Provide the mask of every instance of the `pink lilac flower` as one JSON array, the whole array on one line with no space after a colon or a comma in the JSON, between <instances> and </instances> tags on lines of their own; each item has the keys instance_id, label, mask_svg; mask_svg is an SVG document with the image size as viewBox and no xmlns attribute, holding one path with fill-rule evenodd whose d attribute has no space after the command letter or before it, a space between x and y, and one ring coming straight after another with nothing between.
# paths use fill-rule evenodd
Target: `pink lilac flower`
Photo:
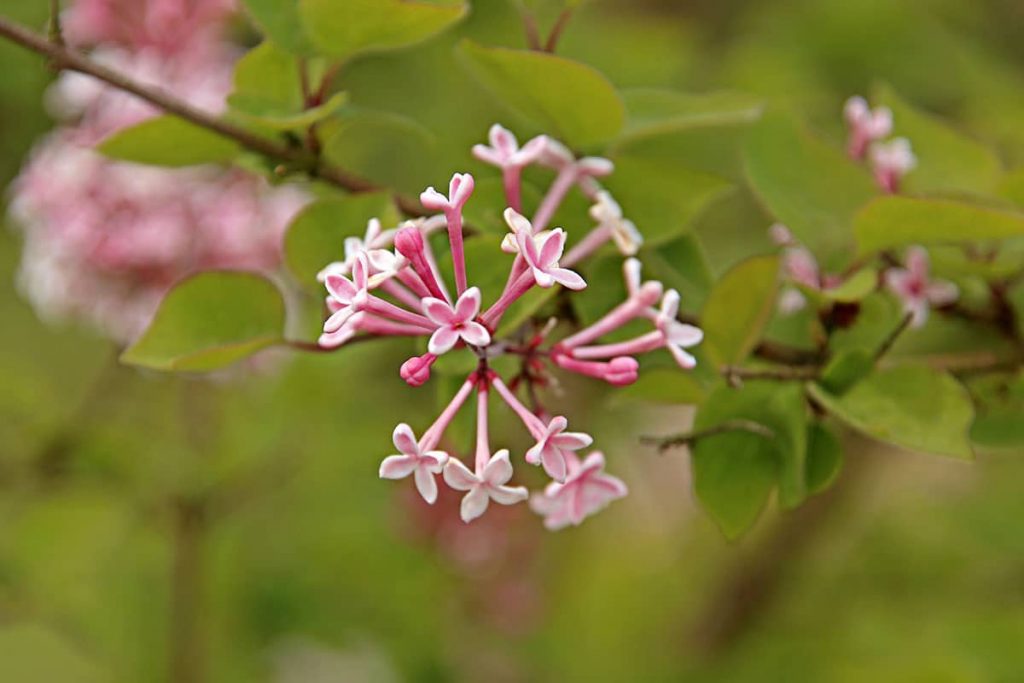
<instances>
[{"instance_id":1,"label":"pink lilac flower","mask_svg":"<svg viewBox=\"0 0 1024 683\"><path fill-rule=\"evenodd\" d=\"M474 346L487 346L490 342L490 334L486 328L475 320L479 313L481 305L481 293L477 287L471 287L464 292L453 306L442 300L430 297L423 299L423 310L427 317L438 326L427 343L430 354L441 355L453 348L460 339L467 344Z\"/></svg>"},{"instance_id":2,"label":"pink lilac flower","mask_svg":"<svg viewBox=\"0 0 1024 683\"><path fill-rule=\"evenodd\" d=\"M916 157L912 151L910 143L906 138L896 138L885 143L874 143L870 149L870 156L873 172L877 183L885 191L889 193L897 193L904 176L916 167L917 161Z\"/></svg>"},{"instance_id":3,"label":"pink lilac flower","mask_svg":"<svg viewBox=\"0 0 1024 683\"><path fill-rule=\"evenodd\" d=\"M388 479L401 479L413 474L417 490L427 503L432 504L436 501L438 491L435 476L441 473L448 458L447 454L439 450L424 451L418 443L410 426L402 422L393 431L393 442L400 454L387 457L380 465L380 477Z\"/></svg>"},{"instance_id":4,"label":"pink lilac flower","mask_svg":"<svg viewBox=\"0 0 1024 683\"><path fill-rule=\"evenodd\" d=\"M528 450L525 457L526 461L531 464L542 464L546 472L556 481L564 481L567 471L566 454L590 446L593 442L592 436L579 432L567 432L568 420L561 415L553 418L545 428L544 434L533 447Z\"/></svg>"},{"instance_id":5,"label":"pink lilac flower","mask_svg":"<svg viewBox=\"0 0 1024 683\"><path fill-rule=\"evenodd\" d=\"M502 505L510 505L527 500L530 494L524 486L506 486L513 474L513 469L510 463L510 455L508 449L502 449L494 454L483 468L475 472L470 470L459 460L450 460L444 469L444 480L455 490L467 492L461 503L461 517L466 523L484 514L491 500Z\"/></svg>"},{"instance_id":6,"label":"pink lilac flower","mask_svg":"<svg viewBox=\"0 0 1024 683\"><path fill-rule=\"evenodd\" d=\"M548 143L546 136L535 137L520 147L514 134L498 124L494 124L489 131L489 146L478 144L473 147L473 154L477 159L502 169L504 187L508 206L518 212L522 212L521 197L521 175L524 168L537 161Z\"/></svg>"},{"instance_id":7,"label":"pink lilac flower","mask_svg":"<svg viewBox=\"0 0 1024 683\"><path fill-rule=\"evenodd\" d=\"M889 136L893 129L892 111L887 107L881 106L871 109L864 97L855 96L846 101L844 108L844 116L849 128L848 154L852 159L859 160L863 159L871 143Z\"/></svg>"},{"instance_id":8,"label":"pink lilac flower","mask_svg":"<svg viewBox=\"0 0 1024 683\"><path fill-rule=\"evenodd\" d=\"M603 190L596 193L596 202L590 209L590 216L597 222L597 226L573 247L562 261L567 265L572 265L584 259L610 240L624 256L635 256L643 243L643 237L634 223L624 217L622 209L609 192Z\"/></svg>"},{"instance_id":9,"label":"pink lilac flower","mask_svg":"<svg viewBox=\"0 0 1024 683\"><path fill-rule=\"evenodd\" d=\"M593 452L581 462L573 453L568 456L568 475L563 483L550 482L542 494L533 494L530 503L532 508L544 517L544 525L551 530L558 530L571 525L578 525L587 517L602 509L611 502L627 495L628 489L620 479L604 473L605 460L602 452Z\"/></svg>"},{"instance_id":10,"label":"pink lilac flower","mask_svg":"<svg viewBox=\"0 0 1024 683\"><path fill-rule=\"evenodd\" d=\"M781 262L783 276L790 282L815 291L821 291L837 287L843 282L842 277L822 272L814 255L805 247L798 242L783 224L775 224L768 230L773 241L783 247ZM802 310L808 301L798 288L790 286L782 289L779 296L778 305L779 312L786 316Z\"/></svg>"},{"instance_id":11,"label":"pink lilac flower","mask_svg":"<svg viewBox=\"0 0 1024 683\"><path fill-rule=\"evenodd\" d=\"M958 289L952 282L931 279L929 273L929 260L928 253L923 247L911 247L906 254L905 268L892 268L885 273L885 281L890 289L902 302L904 311L911 316L911 326L919 327L925 324L931 307L951 305L958 297Z\"/></svg>"},{"instance_id":12,"label":"pink lilac flower","mask_svg":"<svg viewBox=\"0 0 1024 683\"><path fill-rule=\"evenodd\" d=\"M611 171L611 163L597 158L576 159L567 148L545 137L520 149L509 132L494 126L489 147L478 146L474 153L504 170L519 170L532 163L553 167L557 172L539 223L520 214L513 205L503 211L510 231L500 248L511 255L506 283L502 291L487 293L467 282L462 210L473 197L475 181L467 174L454 174L447 197L429 187L420 197L424 207L441 213L387 230L372 221L364 237L346 241L344 259L328 266L320 273L328 293L322 347L342 346L358 336L417 336L426 347L402 363L398 374L412 387L427 384L434 364L443 353L472 353L476 367L418 443L404 423L394 437L401 454L389 457L380 471L383 478L398 478L414 473L421 495L430 502L436 497L432 487L440 456L427 460L472 392L477 393L476 445L472 464L448 452L442 479L449 488L464 493L460 515L466 523L481 516L492 501L508 506L528 499L528 489L510 483L514 474L510 449L492 449L489 437L488 400L493 391L522 424L534 444L520 454L526 463L538 465L566 491L551 499L566 502L568 518L576 522L626 491L592 465L604 456L590 457L581 465L575 453L593 443L590 435L570 430L565 416L552 416L542 404L541 391L556 384L559 369L623 386L636 381L640 368L636 355L667 348L682 368L691 369L697 360L685 350L702 341L702 331L679 321L679 294L656 281L643 281L640 262L632 257L623 263L627 297L599 320L560 339L549 339L561 330L556 316L544 324L500 339L498 330L504 313L533 288L563 287L574 291L587 286L582 277L562 264L567 235L563 229L544 227L571 187L577 186L596 203L592 214L604 241L617 241L630 252L641 242L612 196L597 184L597 178ZM453 296L433 254L429 233L442 226L446 229L456 283ZM633 321L648 321L652 330L626 342L602 343L602 338ZM522 370L507 385L490 364L508 354L519 358ZM557 526L559 514L552 509L548 522ZM531 387L523 400L517 393L525 383ZM486 294L495 297L489 307L482 305Z\"/></svg>"}]
</instances>

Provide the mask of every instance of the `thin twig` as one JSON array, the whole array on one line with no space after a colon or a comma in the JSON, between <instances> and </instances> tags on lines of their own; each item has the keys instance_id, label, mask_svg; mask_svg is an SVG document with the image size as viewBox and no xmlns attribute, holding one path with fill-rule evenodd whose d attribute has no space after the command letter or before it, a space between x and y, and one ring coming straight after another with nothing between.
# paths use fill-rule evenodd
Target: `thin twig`
<instances>
[{"instance_id":1,"label":"thin twig","mask_svg":"<svg viewBox=\"0 0 1024 683\"><path fill-rule=\"evenodd\" d=\"M551 30L543 49L545 52L554 53L561 37L568 25L573 15L573 8L567 7L561 12Z\"/></svg>"},{"instance_id":2,"label":"thin twig","mask_svg":"<svg viewBox=\"0 0 1024 683\"><path fill-rule=\"evenodd\" d=\"M734 366L727 366L722 369L722 375L734 386L745 380L799 381L815 380L819 376L820 368L811 366L791 366L763 369L753 369Z\"/></svg>"},{"instance_id":3,"label":"thin twig","mask_svg":"<svg viewBox=\"0 0 1024 683\"><path fill-rule=\"evenodd\" d=\"M521 15L528 46L531 50L540 51L542 48L541 39L535 17L524 7L521 12Z\"/></svg>"},{"instance_id":4,"label":"thin twig","mask_svg":"<svg viewBox=\"0 0 1024 683\"><path fill-rule=\"evenodd\" d=\"M348 191L356 193L379 191L384 189L361 177L327 163L305 150L262 136L196 108L159 88L147 86L96 62L80 52L52 42L45 37L0 16L0 37L49 58L55 68L72 70L92 76L120 90L130 93L179 118L233 140L249 150L283 162L291 170L298 170ZM414 216L423 215L424 211L417 200L396 194L395 202L404 213Z\"/></svg>"},{"instance_id":5,"label":"thin twig","mask_svg":"<svg viewBox=\"0 0 1024 683\"><path fill-rule=\"evenodd\" d=\"M910 325L913 319L913 314L908 312L903 317L899 323L886 338L877 350L875 354L875 363L877 364L891 349L902 334Z\"/></svg>"},{"instance_id":6,"label":"thin twig","mask_svg":"<svg viewBox=\"0 0 1024 683\"><path fill-rule=\"evenodd\" d=\"M641 442L650 445L656 446L659 453L663 453L671 448L686 445L691 445L700 439L725 433L740 431L748 432L769 439L774 438L774 432L767 427L754 421L743 419L726 420L715 426L666 437L645 436L641 437Z\"/></svg>"},{"instance_id":7,"label":"thin twig","mask_svg":"<svg viewBox=\"0 0 1024 683\"><path fill-rule=\"evenodd\" d=\"M60 0L50 0L50 13L48 30L50 42L61 47L65 45L62 28L60 15L61 11L60 4Z\"/></svg>"}]
</instances>

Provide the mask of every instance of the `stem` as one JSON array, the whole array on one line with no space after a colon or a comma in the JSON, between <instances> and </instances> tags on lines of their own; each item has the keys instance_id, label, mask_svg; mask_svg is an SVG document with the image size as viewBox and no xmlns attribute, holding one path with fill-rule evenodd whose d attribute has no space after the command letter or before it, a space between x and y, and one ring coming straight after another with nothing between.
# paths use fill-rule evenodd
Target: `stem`
<instances>
[{"instance_id":1,"label":"stem","mask_svg":"<svg viewBox=\"0 0 1024 683\"><path fill-rule=\"evenodd\" d=\"M446 211L447 229L453 262L453 267L456 284L456 297L460 296L466 290L467 280L463 240L461 210L454 208Z\"/></svg>"},{"instance_id":2,"label":"stem","mask_svg":"<svg viewBox=\"0 0 1024 683\"><path fill-rule=\"evenodd\" d=\"M734 387L743 380L805 381L817 379L821 368L815 367L798 367L790 366L768 369L750 369L734 366L727 366L722 369L722 374Z\"/></svg>"},{"instance_id":3,"label":"stem","mask_svg":"<svg viewBox=\"0 0 1024 683\"><path fill-rule=\"evenodd\" d=\"M118 72L101 65L80 52L50 41L45 37L0 16L0 36L29 50L49 58L54 68L71 70L92 76L122 91L130 93L168 113L237 142L247 149L283 162L314 177L354 193L372 192L382 189L364 178L325 163L308 152L262 136L196 108L161 89L144 85ZM424 215L424 211L417 201L397 194L394 201L404 213L414 216Z\"/></svg>"},{"instance_id":4,"label":"stem","mask_svg":"<svg viewBox=\"0 0 1024 683\"><path fill-rule=\"evenodd\" d=\"M61 11L60 4L60 0L50 0L50 13L48 30L50 42L55 45L63 47L65 45L60 16Z\"/></svg>"},{"instance_id":5,"label":"stem","mask_svg":"<svg viewBox=\"0 0 1024 683\"><path fill-rule=\"evenodd\" d=\"M175 501L173 509L173 532L171 590L170 656L169 669L171 683L200 683L204 678L204 653L201 624L203 548L208 529L205 506L201 501L180 499Z\"/></svg>"},{"instance_id":6,"label":"stem","mask_svg":"<svg viewBox=\"0 0 1024 683\"><path fill-rule=\"evenodd\" d=\"M503 169L503 182L507 205L519 213L522 213L521 188L521 175L522 171L521 167L507 167Z\"/></svg>"},{"instance_id":7,"label":"stem","mask_svg":"<svg viewBox=\"0 0 1024 683\"><path fill-rule=\"evenodd\" d=\"M567 268L579 262L608 242L612 235L611 227L605 225L599 225L593 229L581 240L571 248L567 254L560 261L560 265Z\"/></svg>"},{"instance_id":8,"label":"stem","mask_svg":"<svg viewBox=\"0 0 1024 683\"><path fill-rule=\"evenodd\" d=\"M521 14L528 47L532 50L538 51L542 49L541 39L535 17L527 10L523 8Z\"/></svg>"},{"instance_id":9,"label":"stem","mask_svg":"<svg viewBox=\"0 0 1024 683\"><path fill-rule=\"evenodd\" d=\"M475 459L475 470L478 475L482 473L490 457L489 435L488 428L488 391L486 382L481 382L478 391L477 422L477 439Z\"/></svg>"},{"instance_id":10,"label":"stem","mask_svg":"<svg viewBox=\"0 0 1024 683\"><path fill-rule=\"evenodd\" d=\"M481 321L485 326L492 328L496 326L501 317L507 309L513 303L524 294L531 289L534 284L534 277L532 272L527 271L521 274L512 286L507 288L500 297L481 317Z\"/></svg>"},{"instance_id":11,"label":"stem","mask_svg":"<svg viewBox=\"0 0 1024 683\"><path fill-rule=\"evenodd\" d=\"M629 356L643 354L664 347L666 343L663 333L659 329L622 342L599 345L575 347L572 351L572 356L581 359L603 359L621 356Z\"/></svg>"},{"instance_id":12,"label":"stem","mask_svg":"<svg viewBox=\"0 0 1024 683\"><path fill-rule=\"evenodd\" d=\"M878 349L875 354L875 363L877 363L889 352L900 336L909 326L913 318L912 313L906 313L897 326L886 338Z\"/></svg>"},{"instance_id":13,"label":"stem","mask_svg":"<svg viewBox=\"0 0 1024 683\"><path fill-rule=\"evenodd\" d=\"M577 177L577 170L574 163L569 163L558 174L541 203L531 222L535 236L545 229L564 199L566 195L576 181Z\"/></svg>"},{"instance_id":14,"label":"stem","mask_svg":"<svg viewBox=\"0 0 1024 683\"><path fill-rule=\"evenodd\" d=\"M543 48L545 52L552 53L556 50L558 43L568 24L572 17L573 12L573 8L567 7L559 15L551 31Z\"/></svg>"},{"instance_id":15,"label":"stem","mask_svg":"<svg viewBox=\"0 0 1024 683\"><path fill-rule=\"evenodd\" d=\"M522 404L511 390L502 381L497 375L493 375L490 379L491 384L506 403L517 415L534 438L539 440L545 435L546 427L538 417Z\"/></svg>"},{"instance_id":16,"label":"stem","mask_svg":"<svg viewBox=\"0 0 1024 683\"><path fill-rule=\"evenodd\" d=\"M470 376L431 426L422 436L420 440L420 448L424 451L434 450L441 439L445 430L464 403L476 382L477 373L475 371Z\"/></svg>"},{"instance_id":17,"label":"stem","mask_svg":"<svg viewBox=\"0 0 1024 683\"><path fill-rule=\"evenodd\" d=\"M703 438L733 432L742 431L754 434L769 439L775 438L775 434L771 429L757 422L744 419L735 419L726 421L714 426L666 437L657 437L649 436L641 437L641 442L650 445L656 446L659 453L663 453L669 449L677 446L690 445Z\"/></svg>"}]
</instances>

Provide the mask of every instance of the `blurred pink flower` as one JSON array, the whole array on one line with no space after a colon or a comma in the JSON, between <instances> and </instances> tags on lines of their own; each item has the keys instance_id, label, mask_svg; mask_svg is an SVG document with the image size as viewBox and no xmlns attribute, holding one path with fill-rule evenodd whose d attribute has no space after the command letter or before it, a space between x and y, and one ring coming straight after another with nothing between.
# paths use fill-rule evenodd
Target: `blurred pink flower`
<instances>
[{"instance_id":1,"label":"blurred pink flower","mask_svg":"<svg viewBox=\"0 0 1024 683\"><path fill-rule=\"evenodd\" d=\"M628 489L620 479L604 473L605 460L602 452L593 452L581 462L574 454L570 454L568 461L569 473L564 483L551 482L542 494L535 494L530 501L533 510L543 516L545 525L549 530L557 530L572 525L578 525L588 516L602 509L609 503L628 494Z\"/></svg>"},{"instance_id":2,"label":"blurred pink flower","mask_svg":"<svg viewBox=\"0 0 1024 683\"><path fill-rule=\"evenodd\" d=\"M947 281L930 279L928 251L919 246L908 249L904 268L892 268L885 273L885 281L890 289L902 302L904 311L911 315L911 326L921 327L926 321L931 307L948 305L956 301L959 292L955 284Z\"/></svg>"}]
</instances>

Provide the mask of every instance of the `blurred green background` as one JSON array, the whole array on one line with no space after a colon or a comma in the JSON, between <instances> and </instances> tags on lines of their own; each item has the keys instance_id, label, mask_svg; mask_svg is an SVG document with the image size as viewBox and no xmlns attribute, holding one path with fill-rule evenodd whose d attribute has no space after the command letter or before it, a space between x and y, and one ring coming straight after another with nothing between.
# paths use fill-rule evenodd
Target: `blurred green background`
<instances>
[{"instance_id":1,"label":"blurred green background","mask_svg":"<svg viewBox=\"0 0 1024 683\"><path fill-rule=\"evenodd\" d=\"M423 425L433 410L432 387L410 390L397 376L403 344L280 360L249 377L215 381L158 376L116 366L111 345L84 328L42 325L14 289L20 237L0 231L0 667L3 681L692 681L1024 681L1024 502L1020 453L985 453L971 466L897 451L850 438L845 471L834 489L793 513L768 510L752 535L729 545L693 503L685 452L656 456L636 436L684 428L688 409L600 399L564 408L595 437L633 493L581 527L549 535L522 505L465 528L450 497L431 510L375 474L397 420ZM564 37L561 53L592 63L621 86L743 90L797 110L824 134L840 139L842 101L880 81L997 148L1009 168L1024 163L1024 6L1016 0L593 0L577 14ZM363 59L344 75L355 102L394 109L416 103L417 117L439 136L446 161L457 168L486 128L445 125L455 96L443 74L458 34L516 47L524 44L513 5L505 0L476 0L473 16L453 34L406 53ZM41 96L51 76L39 58L0 44L0 186L12 179L29 148L51 126ZM0 13L42 27L46 1L2 0ZM457 103L484 121L495 114L483 100Z\"/></svg>"}]
</instances>

